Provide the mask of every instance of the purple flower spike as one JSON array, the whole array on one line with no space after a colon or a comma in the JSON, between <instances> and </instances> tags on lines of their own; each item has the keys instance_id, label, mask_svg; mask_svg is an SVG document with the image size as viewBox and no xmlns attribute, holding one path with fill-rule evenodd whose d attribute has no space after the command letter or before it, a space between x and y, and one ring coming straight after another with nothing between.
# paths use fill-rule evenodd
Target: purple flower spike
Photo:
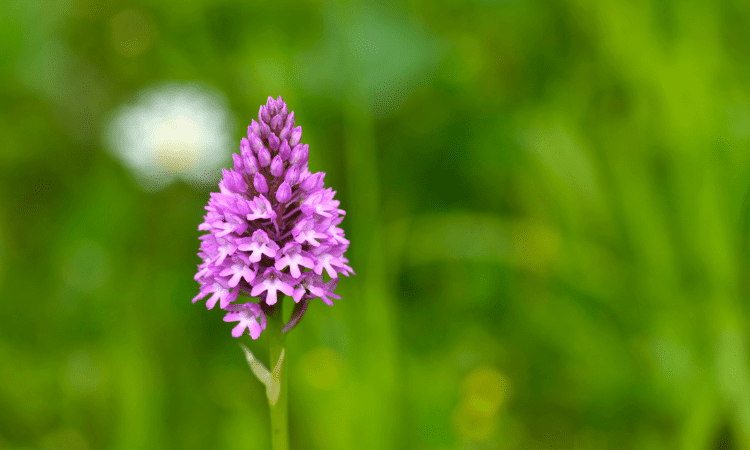
<instances>
[{"instance_id":1,"label":"purple flower spike","mask_svg":"<svg viewBox=\"0 0 750 450\"><path fill-rule=\"evenodd\" d=\"M217 305L226 311L224 322L238 322L231 332L236 338L247 332L256 340L266 326L266 313L272 312L280 300L279 293L292 297L296 305L289 323L282 329L287 332L298 323L311 301L317 297L330 306L339 297L334 293L340 274L348 276L354 273L344 255L349 243L340 227L345 211L340 209L333 190L324 187L324 172L311 173L308 167L308 145L301 142L301 127L295 127L295 113L290 111L281 97L275 100L271 96L258 112L258 121L252 119L246 138L241 138L239 154L232 155L233 168L223 170L218 192L211 193L203 223L197 228L207 233L202 235L199 256L202 260L194 277L200 285L200 290L193 302L206 298L206 307L210 309ZM234 303L240 294L254 297L255 301Z\"/></svg>"}]
</instances>

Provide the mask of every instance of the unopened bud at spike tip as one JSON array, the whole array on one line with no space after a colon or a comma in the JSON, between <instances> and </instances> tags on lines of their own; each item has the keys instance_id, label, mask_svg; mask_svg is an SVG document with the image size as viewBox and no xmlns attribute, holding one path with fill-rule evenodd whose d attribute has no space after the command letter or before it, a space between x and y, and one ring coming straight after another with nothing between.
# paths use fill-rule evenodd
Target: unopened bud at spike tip
<instances>
[{"instance_id":1,"label":"unopened bud at spike tip","mask_svg":"<svg viewBox=\"0 0 750 450\"><path fill-rule=\"evenodd\" d=\"M289 127L290 130L295 127L294 126L295 114L293 110L287 117L284 125L285 127Z\"/></svg>"},{"instance_id":2,"label":"unopened bud at spike tip","mask_svg":"<svg viewBox=\"0 0 750 450\"><path fill-rule=\"evenodd\" d=\"M299 143L301 139L302 131L301 126L298 126L293 129L291 134L290 143L291 146L295 146Z\"/></svg>"},{"instance_id":3,"label":"unopened bud at spike tip","mask_svg":"<svg viewBox=\"0 0 750 450\"><path fill-rule=\"evenodd\" d=\"M279 187L276 193L276 200L281 203L288 203L291 198L292 193L291 192L291 187L288 182L283 182Z\"/></svg>"},{"instance_id":4,"label":"unopened bud at spike tip","mask_svg":"<svg viewBox=\"0 0 750 450\"><path fill-rule=\"evenodd\" d=\"M325 174L322 172L318 172L311 175L306 178L301 182L300 187L303 191L309 192L320 189L322 186L324 181L323 180Z\"/></svg>"},{"instance_id":5,"label":"unopened bud at spike tip","mask_svg":"<svg viewBox=\"0 0 750 450\"><path fill-rule=\"evenodd\" d=\"M297 185L299 178L299 167L296 165L291 165L287 170L284 180L292 186Z\"/></svg>"},{"instance_id":6,"label":"unopened bud at spike tip","mask_svg":"<svg viewBox=\"0 0 750 450\"><path fill-rule=\"evenodd\" d=\"M277 114L275 115L274 115L270 122L270 128L276 133L278 133L281 129L283 125L283 121L282 117L278 114Z\"/></svg>"},{"instance_id":7,"label":"unopened bud at spike tip","mask_svg":"<svg viewBox=\"0 0 750 450\"><path fill-rule=\"evenodd\" d=\"M243 172L244 168L243 159L241 155L234 153L232 154L234 169L238 172Z\"/></svg>"},{"instance_id":8,"label":"unopened bud at spike tip","mask_svg":"<svg viewBox=\"0 0 750 450\"><path fill-rule=\"evenodd\" d=\"M307 144L297 144L292 150L290 158L290 164L303 165L307 161L308 157L308 148L309 148Z\"/></svg>"},{"instance_id":9,"label":"unopened bud at spike tip","mask_svg":"<svg viewBox=\"0 0 750 450\"><path fill-rule=\"evenodd\" d=\"M263 143L259 135L252 133L251 132L249 141L249 145L252 150L254 154L257 154L263 146Z\"/></svg>"},{"instance_id":10,"label":"unopened bud at spike tip","mask_svg":"<svg viewBox=\"0 0 750 450\"><path fill-rule=\"evenodd\" d=\"M247 172L251 175L253 175L258 172L259 168L258 162L255 156L251 154L249 154L243 158L244 165Z\"/></svg>"},{"instance_id":11,"label":"unopened bud at spike tip","mask_svg":"<svg viewBox=\"0 0 750 450\"><path fill-rule=\"evenodd\" d=\"M253 119L250 126L248 126L248 139L250 136L250 132L254 133L259 136L261 132L260 124Z\"/></svg>"},{"instance_id":12,"label":"unopened bud at spike tip","mask_svg":"<svg viewBox=\"0 0 750 450\"><path fill-rule=\"evenodd\" d=\"M259 110L258 118L260 123L265 123L267 124L270 120L271 117L266 105L262 105Z\"/></svg>"},{"instance_id":13,"label":"unopened bud at spike tip","mask_svg":"<svg viewBox=\"0 0 750 450\"><path fill-rule=\"evenodd\" d=\"M260 125L261 132L260 133L260 137L265 139L269 137L272 132L268 124L264 122L263 121Z\"/></svg>"},{"instance_id":14,"label":"unopened bud at spike tip","mask_svg":"<svg viewBox=\"0 0 750 450\"><path fill-rule=\"evenodd\" d=\"M280 155L276 155L273 159L270 165L270 173L275 177L281 176L284 172L284 164L282 159Z\"/></svg>"},{"instance_id":15,"label":"unopened bud at spike tip","mask_svg":"<svg viewBox=\"0 0 750 450\"><path fill-rule=\"evenodd\" d=\"M282 140L287 140L291 137L292 131L292 127L288 125L285 125L279 133L279 138Z\"/></svg>"},{"instance_id":16,"label":"unopened bud at spike tip","mask_svg":"<svg viewBox=\"0 0 750 450\"><path fill-rule=\"evenodd\" d=\"M244 156L249 153L250 153L251 149L250 148L250 142L247 138L243 137L241 140L240 145L240 155Z\"/></svg>"},{"instance_id":17,"label":"unopened bud at spike tip","mask_svg":"<svg viewBox=\"0 0 750 450\"><path fill-rule=\"evenodd\" d=\"M279 149L280 143L279 137L274 134L271 134L268 139L269 146L271 150L276 151Z\"/></svg>"},{"instance_id":18,"label":"unopened bud at spike tip","mask_svg":"<svg viewBox=\"0 0 750 450\"><path fill-rule=\"evenodd\" d=\"M276 102L273 98L273 97L269 96L267 100L266 107L268 111L270 116L272 116L276 115L277 111L277 106Z\"/></svg>"},{"instance_id":19,"label":"unopened bud at spike tip","mask_svg":"<svg viewBox=\"0 0 750 450\"><path fill-rule=\"evenodd\" d=\"M284 139L280 146L279 151L279 156L281 156L282 160L288 160L291 154L291 149L289 145L288 140Z\"/></svg>"},{"instance_id":20,"label":"unopened bud at spike tip","mask_svg":"<svg viewBox=\"0 0 750 450\"><path fill-rule=\"evenodd\" d=\"M261 167L266 167L270 164L271 158L270 152L267 148L263 147L262 147L258 153L258 161Z\"/></svg>"},{"instance_id":21,"label":"unopened bud at spike tip","mask_svg":"<svg viewBox=\"0 0 750 450\"><path fill-rule=\"evenodd\" d=\"M256 191L262 194L268 193L268 185L266 180L264 176L259 172L254 175L253 185Z\"/></svg>"}]
</instances>

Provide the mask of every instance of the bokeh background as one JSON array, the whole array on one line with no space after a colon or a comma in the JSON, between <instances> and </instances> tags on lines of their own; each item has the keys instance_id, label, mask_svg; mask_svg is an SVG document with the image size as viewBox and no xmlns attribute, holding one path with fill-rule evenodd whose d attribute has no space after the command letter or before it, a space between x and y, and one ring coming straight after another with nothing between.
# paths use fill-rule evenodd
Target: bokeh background
<instances>
[{"instance_id":1,"label":"bokeh background","mask_svg":"<svg viewBox=\"0 0 750 450\"><path fill-rule=\"evenodd\" d=\"M348 255L358 276L341 281L335 307L316 302L288 339L291 437L293 449L750 449L749 283L750 89L750 8L746 1L415 0L405 3L196 0L190 1L2 0L0 12L0 449L269 449L267 401L220 312L192 303L202 209L250 121L269 95L284 96L303 128L312 170L324 170L348 214L342 225L352 243ZM241 339L263 360L267 357L266 340Z\"/></svg>"}]
</instances>

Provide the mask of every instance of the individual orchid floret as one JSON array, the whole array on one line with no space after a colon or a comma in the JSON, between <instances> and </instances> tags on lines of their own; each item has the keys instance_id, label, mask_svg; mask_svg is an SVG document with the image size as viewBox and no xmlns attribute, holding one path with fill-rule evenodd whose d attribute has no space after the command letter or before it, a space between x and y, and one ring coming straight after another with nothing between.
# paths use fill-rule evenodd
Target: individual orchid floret
<instances>
[{"instance_id":1,"label":"individual orchid floret","mask_svg":"<svg viewBox=\"0 0 750 450\"><path fill-rule=\"evenodd\" d=\"M252 262L259 262L263 254L270 258L274 258L279 248L275 242L269 238L267 233L260 229L255 231L251 237L241 238L237 240L239 250L251 252L248 259Z\"/></svg>"},{"instance_id":2,"label":"individual orchid floret","mask_svg":"<svg viewBox=\"0 0 750 450\"><path fill-rule=\"evenodd\" d=\"M313 297L318 297L325 303L330 306L332 306L333 302L329 297L340 299L341 297L333 293L338 282L338 279L333 279L325 283L321 275L315 275L308 278L306 285L307 289Z\"/></svg>"},{"instance_id":3,"label":"individual orchid floret","mask_svg":"<svg viewBox=\"0 0 750 450\"><path fill-rule=\"evenodd\" d=\"M294 242L290 242L285 245L281 252L282 256L276 260L275 267L278 270L282 270L289 265L291 275L296 279L300 277L301 273L299 266L302 266L310 269L314 268L315 264L310 254L302 250L302 246L299 244Z\"/></svg>"},{"instance_id":4,"label":"individual orchid floret","mask_svg":"<svg viewBox=\"0 0 750 450\"><path fill-rule=\"evenodd\" d=\"M251 296L258 296L264 292L268 292L264 302L269 305L275 304L277 300L277 290L289 296L293 294L293 287L287 281L287 277L273 268L267 268L263 274L256 277L253 288L251 292Z\"/></svg>"},{"instance_id":5,"label":"individual orchid floret","mask_svg":"<svg viewBox=\"0 0 750 450\"><path fill-rule=\"evenodd\" d=\"M337 272L340 272L347 276L353 272L349 266L347 266L345 261L340 258L343 254L343 250L338 247L321 246L317 248L313 249L313 254L318 258L313 272L321 276L323 268L331 278L337 278Z\"/></svg>"},{"instance_id":6,"label":"individual orchid floret","mask_svg":"<svg viewBox=\"0 0 750 450\"><path fill-rule=\"evenodd\" d=\"M317 247L321 244L316 239L322 239L327 237L327 235L315 229L315 221L312 219L304 219L298 223L292 231L292 234L296 242L301 244L306 243L314 247Z\"/></svg>"},{"instance_id":7,"label":"individual orchid floret","mask_svg":"<svg viewBox=\"0 0 750 450\"><path fill-rule=\"evenodd\" d=\"M213 308L218 300L220 303L220 307L224 309L237 298L239 293L237 289L230 291L228 287L222 286L222 283L216 281L210 284L204 284L201 288L200 293L191 301L194 303L210 293L213 295L206 301L207 309L213 309Z\"/></svg>"},{"instance_id":8,"label":"individual orchid floret","mask_svg":"<svg viewBox=\"0 0 750 450\"><path fill-rule=\"evenodd\" d=\"M227 307L228 312L223 319L224 322L231 322L240 321L232 330L232 336L236 338L243 334L246 328L253 339L257 339L266 326L266 318L259 304L249 302L241 305L234 304Z\"/></svg>"},{"instance_id":9,"label":"individual orchid floret","mask_svg":"<svg viewBox=\"0 0 750 450\"><path fill-rule=\"evenodd\" d=\"M253 280L256 274L255 273L250 266L249 266L238 257L235 257L233 264L222 271L219 275L224 276L232 275L228 282L228 287L233 287L237 286L241 278L244 278L249 284Z\"/></svg>"},{"instance_id":10,"label":"individual orchid floret","mask_svg":"<svg viewBox=\"0 0 750 450\"><path fill-rule=\"evenodd\" d=\"M251 213L247 214L247 221L253 221L259 219L273 219L276 215L268 199L265 196L261 195L259 197L254 197L250 205Z\"/></svg>"}]
</instances>

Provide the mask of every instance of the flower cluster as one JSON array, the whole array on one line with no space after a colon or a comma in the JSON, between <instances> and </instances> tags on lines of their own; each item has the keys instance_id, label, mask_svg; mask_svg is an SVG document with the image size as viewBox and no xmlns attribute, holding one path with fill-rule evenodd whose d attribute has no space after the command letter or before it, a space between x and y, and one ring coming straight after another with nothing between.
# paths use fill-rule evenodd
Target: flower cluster
<instances>
[{"instance_id":1,"label":"flower cluster","mask_svg":"<svg viewBox=\"0 0 750 450\"><path fill-rule=\"evenodd\" d=\"M202 236L199 256L203 259L194 278L202 285L193 302L210 295L205 304L210 310L218 302L220 307L228 312L224 318L225 322L239 322L232 331L233 337L240 337L247 328L252 338L257 339L266 325L265 311L277 303L279 292L292 297L296 303L295 312L287 328L296 324L311 299L318 298L332 306L332 298L341 298L334 293L339 273L346 275L353 274L344 255L349 243L339 225L345 213L334 198L335 191L324 189L324 172L310 173L307 166L308 145L301 143L301 126L294 127L294 112L290 112L281 97L275 100L270 96L266 104L260 107L258 121L252 120L247 137L241 140L239 154L233 154L234 169L224 170L218 193L211 193L204 222L197 228L209 232ZM259 302L233 303L241 294L258 298ZM330 279L324 279L323 270Z\"/></svg>"}]
</instances>

